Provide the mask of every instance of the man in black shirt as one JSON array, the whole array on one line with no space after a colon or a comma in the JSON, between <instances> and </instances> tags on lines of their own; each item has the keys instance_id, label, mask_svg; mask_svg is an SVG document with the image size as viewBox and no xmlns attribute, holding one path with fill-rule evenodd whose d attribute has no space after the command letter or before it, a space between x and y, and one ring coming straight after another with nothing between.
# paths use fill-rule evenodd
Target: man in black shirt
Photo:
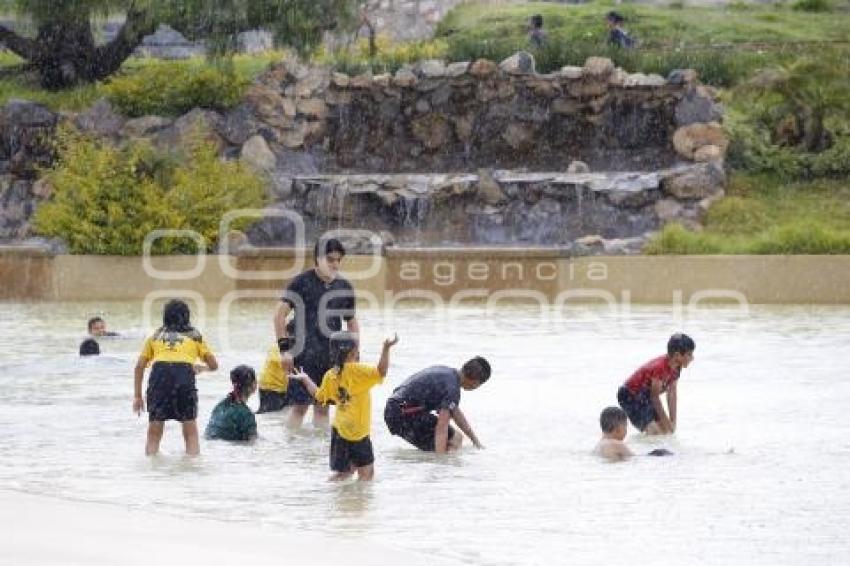
<instances>
[{"instance_id":1,"label":"man in black shirt","mask_svg":"<svg viewBox=\"0 0 850 566\"><path fill-rule=\"evenodd\" d=\"M413 375L394 390L386 405L385 412L385 421L392 435L400 436L421 450L442 453L460 448L462 436L449 425L449 420L453 420L470 439L476 448L483 447L459 407L461 390L474 390L489 379L491 372L490 364L483 357L474 357L459 370L445 366L432 366Z\"/></svg>"},{"instance_id":2,"label":"man in black shirt","mask_svg":"<svg viewBox=\"0 0 850 566\"><path fill-rule=\"evenodd\" d=\"M331 334L342 329L342 320L346 322L347 331L356 335L359 331L359 324L355 317L355 294L349 282L338 273L345 250L339 239L319 239L315 247L315 266L295 277L286 289L274 317L275 333L281 353L281 361L285 372L289 373L295 368L302 368L317 385L321 385L324 375L331 366L329 346ZM309 406L314 405L314 425L326 425L328 418L328 409L315 404L314 400L299 380L290 380L286 396L287 403L290 407L289 426L300 426ZM293 310L296 316L287 325L287 318Z\"/></svg>"}]
</instances>

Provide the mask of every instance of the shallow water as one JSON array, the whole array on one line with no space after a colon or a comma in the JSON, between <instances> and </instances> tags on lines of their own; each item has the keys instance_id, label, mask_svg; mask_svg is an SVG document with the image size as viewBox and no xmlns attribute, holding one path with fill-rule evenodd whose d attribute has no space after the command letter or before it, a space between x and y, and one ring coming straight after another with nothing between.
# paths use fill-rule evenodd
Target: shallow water
<instances>
[{"instance_id":1,"label":"shallow water","mask_svg":"<svg viewBox=\"0 0 850 566\"><path fill-rule=\"evenodd\" d=\"M395 329L400 335L386 384L373 390L373 431L377 476L372 485L326 483L328 435L319 430L286 431L281 414L258 416L261 439L253 446L203 442L200 459L185 460L178 426L167 426L161 457L146 459L142 454L146 421L131 414L132 368L144 334L141 303L3 304L0 337L0 488L150 509L163 513L252 522L269 529L305 528L332 536L363 538L474 564L594 564L635 559L661 564L844 564L850 547L845 530L850 523L850 454L846 410L850 403L846 364L850 348L850 307L708 308L682 313L663 307L635 307L616 312L604 308L578 307L555 313L516 306L486 315L474 307L445 312L409 307L388 314L369 309L359 313L364 332L363 361L375 361L382 338ZM464 393L462 406L486 448L438 458L416 451L385 431L380 411L393 386L418 369L433 363L457 365L476 353L491 359L494 379L477 391ZM696 358L679 385L679 428L676 437L654 442L633 434L627 439L637 453L664 446L677 454L667 458L638 458L623 464L602 463L590 454L598 438L598 414L605 405L614 404L617 386L638 365L663 352L668 334L682 328L697 341ZM226 369L243 362L259 368L271 339L271 305L241 303L226 319L212 306L205 321L197 321ZM101 308L112 330L124 331L125 338L101 341L103 357L83 360L75 355L85 320ZM224 370L199 378L201 428L217 400L230 389Z\"/></svg>"}]
</instances>

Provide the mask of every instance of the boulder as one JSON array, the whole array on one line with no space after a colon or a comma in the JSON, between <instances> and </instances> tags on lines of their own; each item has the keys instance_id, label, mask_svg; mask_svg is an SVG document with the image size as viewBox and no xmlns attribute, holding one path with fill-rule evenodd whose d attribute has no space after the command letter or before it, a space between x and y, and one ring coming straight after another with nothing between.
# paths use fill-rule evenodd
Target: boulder
<instances>
[{"instance_id":1,"label":"boulder","mask_svg":"<svg viewBox=\"0 0 850 566\"><path fill-rule=\"evenodd\" d=\"M683 206L676 198L667 198L657 200L654 207L656 215L661 223L666 223L678 218L681 214L683 210Z\"/></svg>"},{"instance_id":2,"label":"boulder","mask_svg":"<svg viewBox=\"0 0 850 566\"><path fill-rule=\"evenodd\" d=\"M110 102L104 98L101 98L92 106L77 116L74 122L79 129L93 134L97 136L108 137L117 136L126 122L126 118L116 112Z\"/></svg>"},{"instance_id":3,"label":"boulder","mask_svg":"<svg viewBox=\"0 0 850 566\"><path fill-rule=\"evenodd\" d=\"M350 83L350 78L347 74L341 73L333 73L332 78L332 84L337 87L344 88L348 87Z\"/></svg>"},{"instance_id":4,"label":"boulder","mask_svg":"<svg viewBox=\"0 0 850 566\"><path fill-rule=\"evenodd\" d=\"M419 65L419 71L422 77L429 79L441 78L446 75L446 67L443 61L433 59L422 61Z\"/></svg>"},{"instance_id":5,"label":"boulder","mask_svg":"<svg viewBox=\"0 0 850 566\"><path fill-rule=\"evenodd\" d=\"M478 173L478 187L477 194L480 201L485 204L491 206L497 206L506 202L507 198L499 185L493 178L491 172L485 169L481 169Z\"/></svg>"},{"instance_id":6,"label":"boulder","mask_svg":"<svg viewBox=\"0 0 850 566\"><path fill-rule=\"evenodd\" d=\"M673 140L673 144L677 153L683 157L693 160L695 152L701 147L710 145L717 146L724 155L729 144L729 141L719 123L715 122L709 123L697 123L681 127L674 133Z\"/></svg>"},{"instance_id":7,"label":"boulder","mask_svg":"<svg viewBox=\"0 0 850 566\"><path fill-rule=\"evenodd\" d=\"M697 71L690 69L675 69L668 73L667 82L672 85L689 85L697 82L698 76Z\"/></svg>"},{"instance_id":8,"label":"boulder","mask_svg":"<svg viewBox=\"0 0 850 566\"><path fill-rule=\"evenodd\" d=\"M715 145L707 145L701 147L694 152L694 161L699 162L707 162L719 160L722 160L724 156L721 148Z\"/></svg>"},{"instance_id":9,"label":"boulder","mask_svg":"<svg viewBox=\"0 0 850 566\"><path fill-rule=\"evenodd\" d=\"M446 117L441 114L435 113L431 113L418 118L412 122L412 132L415 138L428 150L435 150L446 145L451 139L452 134L451 127Z\"/></svg>"},{"instance_id":10,"label":"boulder","mask_svg":"<svg viewBox=\"0 0 850 566\"><path fill-rule=\"evenodd\" d=\"M535 73L535 60L532 54L525 51L520 51L500 63L499 68L503 71L509 74L531 74Z\"/></svg>"},{"instance_id":11,"label":"boulder","mask_svg":"<svg viewBox=\"0 0 850 566\"><path fill-rule=\"evenodd\" d=\"M640 73L626 75L622 86L629 87L658 87L666 84L666 79L659 75L653 74L648 75Z\"/></svg>"},{"instance_id":12,"label":"boulder","mask_svg":"<svg viewBox=\"0 0 850 566\"><path fill-rule=\"evenodd\" d=\"M239 33L236 38L237 50L242 53L249 54L257 54L272 50L274 47L274 37L272 33L268 31L260 29L256 29Z\"/></svg>"},{"instance_id":13,"label":"boulder","mask_svg":"<svg viewBox=\"0 0 850 566\"><path fill-rule=\"evenodd\" d=\"M615 68L614 64L610 59L601 57L589 57L586 61L583 67L583 77L590 80L603 81L607 82Z\"/></svg>"},{"instance_id":14,"label":"boulder","mask_svg":"<svg viewBox=\"0 0 850 566\"><path fill-rule=\"evenodd\" d=\"M298 99L296 102L296 107L297 113L314 118L323 119L327 116L328 111L327 106L323 100L318 98L314 98L310 99Z\"/></svg>"},{"instance_id":15,"label":"boulder","mask_svg":"<svg viewBox=\"0 0 850 566\"><path fill-rule=\"evenodd\" d=\"M477 78L482 78L490 76L498 70L498 65L492 61L484 59L478 59L469 67L469 74Z\"/></svg>"},{"instance_id":16,"label":"boulder","mask_svg":"<svg viewBox=\"0 0 850 566\"><path fill-rule=\"evenodd\" d=\"M222 117L214 111L196 108L177 119L171 127L161 131L156 135L155 142L157 146L169 149L176 147L190 147L199 142L210 143L214 145L217 151L221 151L226 145L224 141L217 132L223 121Z\"/></svg>"},{"instance_id":17,"label":"boulder","mask_svg":"<svg viewBox=\"0 0 850 566\"><path fill-rule=\"evenodd\" d=\"M120 131L120 135L125 138L142 138L154 135L169 127L173 124L173 120L159 116L150 115L128 120Z\"/></svg>"},{"instance_id":18,"label":"boulder","mask_svg":"<svg viewBox=\"0 0 850 566\"><path fill-rule=\"evenodd\" d=\"M448 65L445 71L446 76L454 78L461 76L467 73L470 67L470 62L456 62Z\"/></svg>"},{"instance_id":19,"label":"boulder","mask_svg":"<svg viewBox=\"0 0 850 566\"><path fill-rule=\"evenodd\" d=\"M527 150L533 145L535 136L535 129L530 125L522 123L511 123L503 133L502 137L507 144L516 150Z\"/></svg>"},{"instance_id":20,"label":"boulder","mask_svg":"<svg viewBox=\"0 0 850 566\"><path fill-rule=\"evenodd\" d=\"M585 162L577 160L572 160L567 169L567 173L572 174L583 174L590 173L590 168Z\"/></svg>"},{"instance_id":21,"label":"boulder","mask_svg":"<svg viewBox=\"0 0 850 566\"><path fill-rule=\"evenodd\" d=\"M15 99L10 99L0 110L0 127L7 128L29 128L38 127L51 128L55 126L59 117L43 105L25 100Z\"/></svg>"},{"instance_id":22,"label":"boulder","mask_svg":"<svg viewBox=\"0 0 850 566\"><path fill-rule=\"evenodd\" d=\"M564 66L558 71L558 75L564 78L574 80L583 78L583 68L576 66Z\"/></svg>"},{"instance_id":23,"label":"boulder","mask_svg":"<svg viewBox=\"0 0 850 566\"><path fill-rule=\"evenodd\" d=\"M678 199L689 200L699 200L716 195L724 189L726 181L725 171L719 162L711 162L709 163L702 163L677 169L663 173L661 184L662 188L665 193Z\"/></svg>"},{"instance_id":24,"label":"boulder","mask_svg":"<svg viewBox=\"0 0 850 566\"><path fill-rule=\"evenodd\" d=\"M259 135L255 135L245 142L241 148L240 161L253 170L262 173L268 173L274 170L276 165L276 157L269 147L265 139Z\"/></svg>"},{"instance_id":25,"label":"boulder","mask_svg":"<svg viewBox=\"0 0 850 566\"><path fill-rule=\"evenodd\" d=\"M260 131L261 126L255 116L251 107L243 103L225 114L219 129L219 133L228 143L241 146L251 137Z\"/></svg>"},{"instance_id":26,"label":"boulder","mask_svg":"<svg viewBox=\"0 0 850 566\"><path fill-rule=\"evenodd\" d=\"M721 122L724 110L723 105L716 102L709 89L702 86L690 87L683 97L676 106L675 111L675 115L676 125L680 127L698 123Z\"/></svg>"},{"instance_id":27,"label":"boulder","mask_svg":"<svg viewBox=\"0 0 850 566\"><path fill-rule=\"evenodd\" d=\"M409 88L415 85L417 81L417 77L413 72L408 69L399 69L395 74L393 78L393 84L398 87L403 88Z\"/></svg>"}]
</instances>

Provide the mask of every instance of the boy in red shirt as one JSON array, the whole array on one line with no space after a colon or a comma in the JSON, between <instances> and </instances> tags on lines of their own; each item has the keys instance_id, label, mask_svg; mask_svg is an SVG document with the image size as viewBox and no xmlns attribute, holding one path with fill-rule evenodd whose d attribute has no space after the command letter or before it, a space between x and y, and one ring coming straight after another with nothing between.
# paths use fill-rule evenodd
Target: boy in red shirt
<instances>
[{"instance_id":1,"label":"boy in red shirt","mask_svg":"<svg viewBox=\"0 0 850 566\"><path fill-rule=\"evenodd\" d=\"M675 433L677 414L677 383L682 369L688 367L694 357L695 343L689 336L678 332L669 339L667 347L667 354L654 359L640 367L619 389L617 394L618 402L634 426L639 430L651 435ZM669 413L665 412L660 396L663 392L667 392L667 402Z\"/></svg>"}]
</instances>

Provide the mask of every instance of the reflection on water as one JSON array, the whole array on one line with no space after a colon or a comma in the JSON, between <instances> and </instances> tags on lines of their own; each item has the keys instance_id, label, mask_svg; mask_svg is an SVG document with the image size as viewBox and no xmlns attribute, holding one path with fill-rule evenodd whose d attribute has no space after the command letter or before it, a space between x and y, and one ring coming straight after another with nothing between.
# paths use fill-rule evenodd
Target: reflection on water
<instances>
[{"instance_id":1,"label":"reflection on water","mask_svg":"<svg viewBox=\"0 0 850 566\"><path fill-rule=\"evenodd\" d=\"M589 306L542 313L533 308L506 307L488 318L475 308L441 312L420 308L362 312L363 361L376 361L382 338L397 329L403 341L395 348L387 384L373 390L373 441L376 452L376 482L327 484L327 432L320 430L287 431L281 414L258 415L260 440L251 446L204 442L200 459L183 458L179 425L168 424L160 457L147 459L142 456L146 421L131 414L132 368L146 330L139 326L141 303L96 305L95 304L5 305L0 329L0 487L145 508L164 513L253 522L271 529L305 528L335 537L359 537L477 564L601 563L649 555L662 564L838 564L850 549L843 527L850 523L850 443L846 426L850 392L845 360L850 352L850 308L751 308L749 314L717 307L678 315L663 307L633 307L623 313ZM408 374L433 363L457 365L476 353L489 357L496 373L479 391L465 392L462 405L487 449L438 458L417 452L386 432L380 417L385 398ZM667 458L639 458L623 464L602 463L589 454L598 439L598 412L615 401L616 386L639 364L662 352L669 333L684 329L697 340L696 361L681 377L679 434L660 440L631 436L628 440L637 454L664 446L677 454ZM221 360L223 370L199 378L201 429L215 403L230 389L226 370L242 362L259 367L272 337L269 305L243 304L226 321L210 317L200 326ZM88 312L103 308L110 327L134 337L101 342L104 357L81 360L75 354Z\"/></svg>"}]
</instances>

